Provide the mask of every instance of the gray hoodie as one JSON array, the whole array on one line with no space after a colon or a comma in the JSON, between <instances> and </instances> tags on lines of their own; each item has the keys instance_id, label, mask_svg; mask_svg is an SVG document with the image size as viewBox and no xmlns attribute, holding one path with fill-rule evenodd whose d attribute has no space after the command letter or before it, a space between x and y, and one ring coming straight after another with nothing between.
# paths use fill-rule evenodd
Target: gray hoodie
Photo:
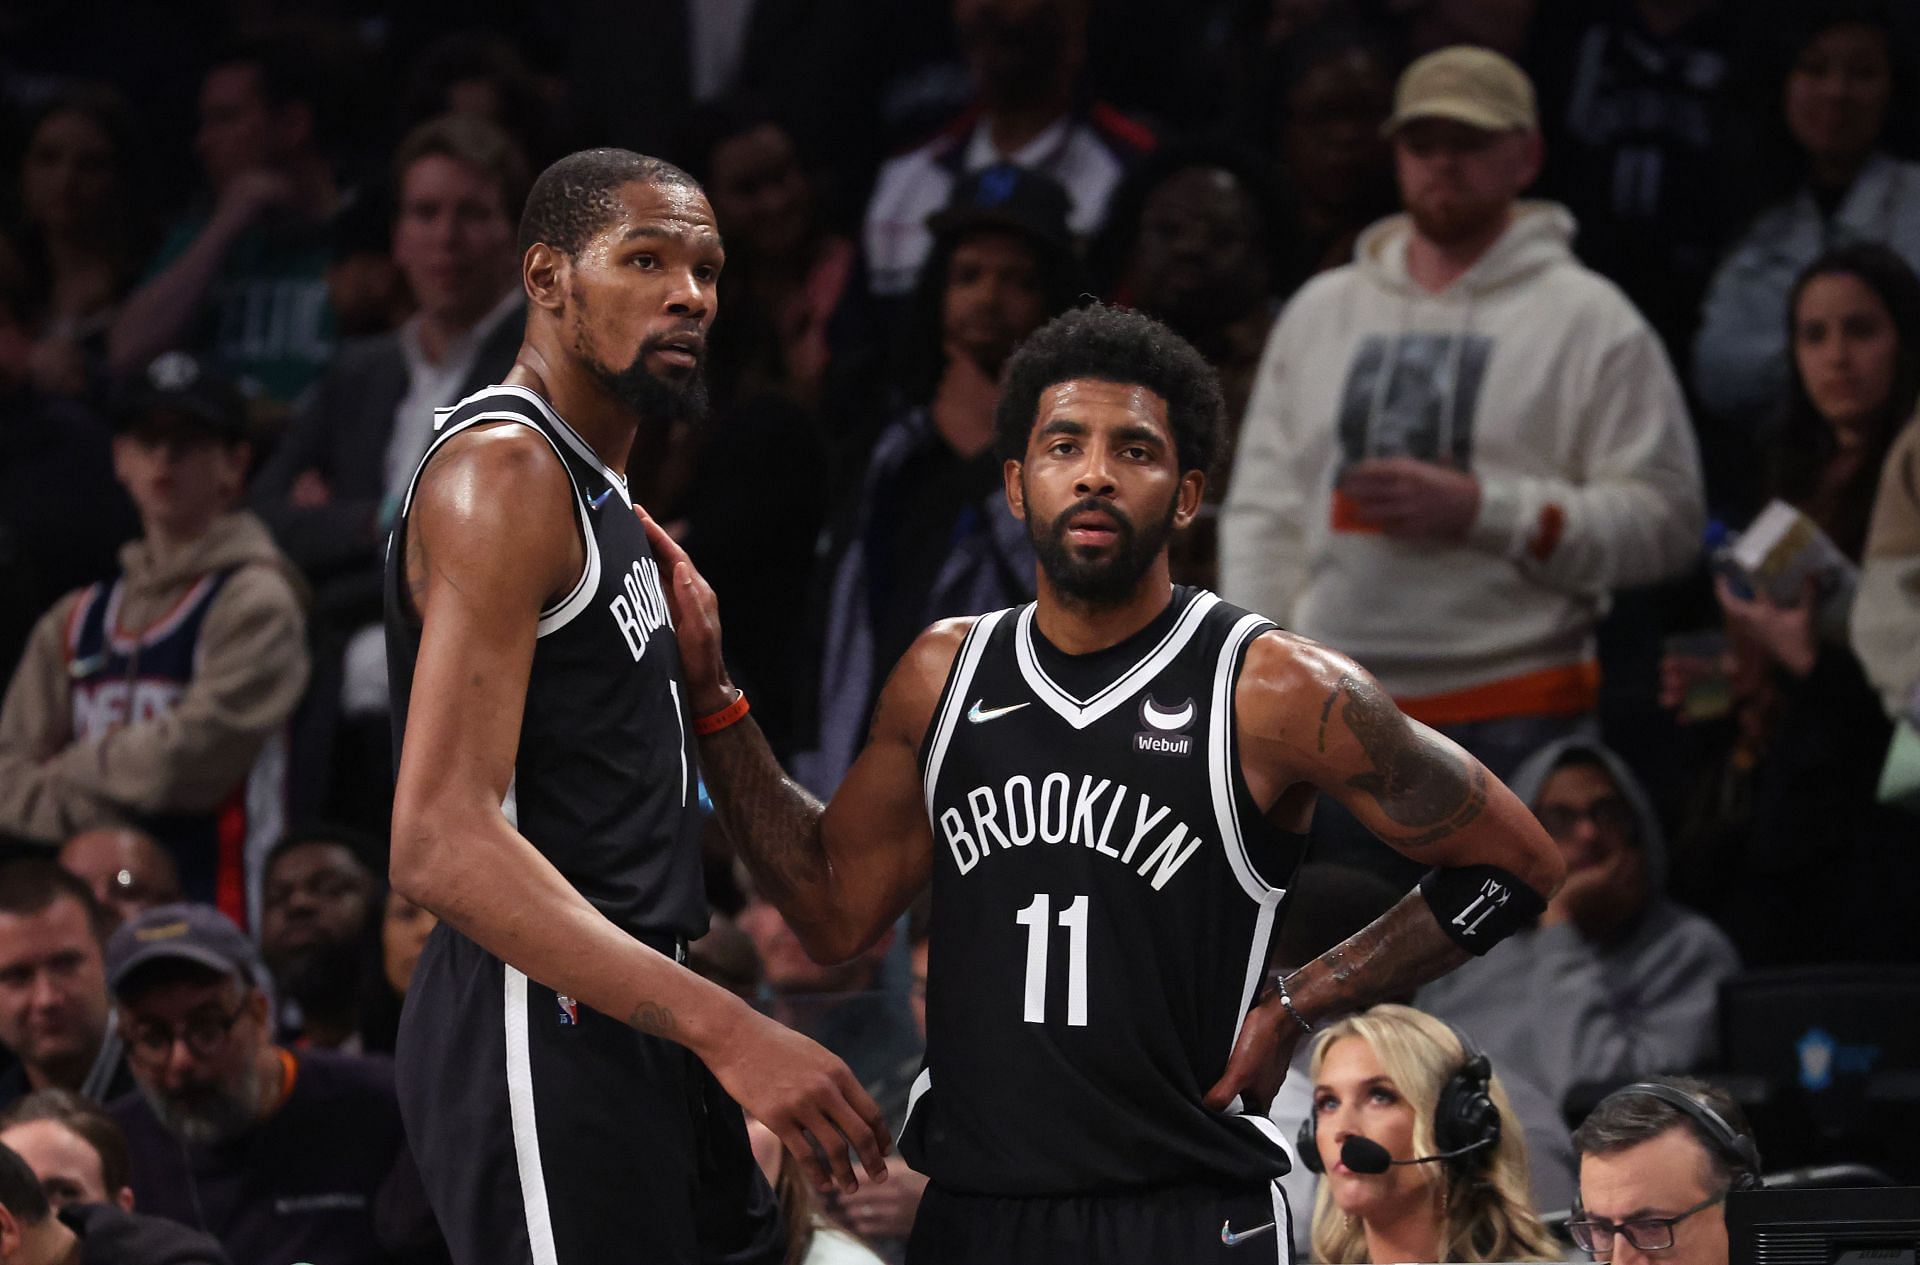
<instances>
[{"instance_id":1,"label":"gray hoodie","mask_svg":"<svg viewBox=\"0 0 1920 1265\"><path fill-rule=\"evenodd\" d=\"M1416 1004L1470 1032L1502 1071L1511 1068L1544 1088L1557 1105L1575 1085L1691 1069L1713 1054L1718 984L1741 967L1731 940L1703 916L1681 907L1662 895L1666 871L1664 835L1644 791L1619 757L1597 742L1575 736L1547 745L1524 763L1511 780L1512 790L1531 806L1556 762L1573 750L1597 756L1635 812L1652 896L1639 921L1619 942L1605 947L1587 941L1571 923L1523 931L1420 991Z\"/></svg>"}]
</instances>

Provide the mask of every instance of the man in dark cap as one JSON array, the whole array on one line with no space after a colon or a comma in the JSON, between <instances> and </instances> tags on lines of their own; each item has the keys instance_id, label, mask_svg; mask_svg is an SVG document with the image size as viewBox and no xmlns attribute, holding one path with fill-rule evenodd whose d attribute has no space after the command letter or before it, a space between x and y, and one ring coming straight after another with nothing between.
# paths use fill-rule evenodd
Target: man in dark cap
<instances>
[{"instance_id":1,"label":"man in dark cap","mask_svg":"<svg viewBox=\"0 0 1920 1265\"><path fill-rule=\"evenodd\" d=\"M1072 306L1082 284L1069 223L1070 204L1066 191L1050 177L1011 163L998 163L961 179L949 204L926 221L935 244L917 283L912 336L855 498L834 514L825 576L814 749L795 754L794 772L814 792L829 795L861 746L883 665L895 662L926 624L942 617L981 613L1033 597L1034 558L1024 529L1007 510L991 441L1003 367L1019 344L1045 321Z\"/></svg>"},{"instance_id":2,"label":"man in dark cap","mask_svg":"<svg viewBox=\"0 0 1920 1265\"><path fill-rule=\"evenodd\" d=\"M234 389L185 352L160 355L125 391L115 417L114 466L142 518L143 536L122 549L120 574L61 599L38 623L0 710L0 831L54 845L84 830L110 825L140 825L172 853L188 898L213 902L241 921L257 909L250 865L283 829L277 788L285 779L281 735L307 678L304 620L290 567L255 516L236 509L249 461L242 404Z\"/></svg>"},{"instance_id":3,"label":"man in dark cap","mask_svg":"<svg viewBox=\"0 0 1920 1265\"><path fill-rule=\"evenodd\" d=\"M390 1064L311 1050L297 1052L275 1045L264 966L250 938L220 912L203 905L178 904L150 909L115 932L107 948L108 981L120 1006L120 1030L139 1091L109 1107L127 1137L137 1208L212 1232L236 1261L322 1261L342 1265L387 1259L375 1227L375 1202L406 1154Z\"/></svg>"}]
</instances>

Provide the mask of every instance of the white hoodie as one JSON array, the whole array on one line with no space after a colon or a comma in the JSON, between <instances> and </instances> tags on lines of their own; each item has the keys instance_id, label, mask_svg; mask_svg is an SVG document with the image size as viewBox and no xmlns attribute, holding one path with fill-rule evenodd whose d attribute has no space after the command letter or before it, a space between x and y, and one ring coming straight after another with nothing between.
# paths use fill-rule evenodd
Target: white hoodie
<instances>
[{"instance_id":1,"label":"white hoodie","mask_svg":"<svg viewBox=\"0 0 1920 1265\"><path fill-rule=\"evenodd\" d=\"M1591 661L1593 629L1613 588L1656 582L1684 571L1696 557L1704 513L1698 454L1675 375L1655 335L1621 292L1571 255L1572 218L1557 204L1521 202L1508 229L1475 266L1440 294L1425 291L1406 272L1410 222L1403 214L1372 225L1356 244L1356 262L1314 278L1291 301L1270 337L1245 420L1222 520L1221 587L1225 597L1355 657L1401 699L1453 693ZM1331 529L1333 486L1344 464L1370 454L1439 459L1445 452L1472 470L1481 488L1481 507L1464 543L1453 545L1396 540L1377 533Z\"/></svg>"}]
</instances>

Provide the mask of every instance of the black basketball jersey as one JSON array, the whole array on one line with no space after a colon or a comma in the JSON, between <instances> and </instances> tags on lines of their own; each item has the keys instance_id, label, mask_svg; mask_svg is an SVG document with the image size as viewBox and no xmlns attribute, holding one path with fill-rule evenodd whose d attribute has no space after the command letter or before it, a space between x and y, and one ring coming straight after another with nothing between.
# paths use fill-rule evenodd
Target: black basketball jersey
<instances>
[{"instance_id":1,"label":"black basketball jersey","mask_svg":"<svg viewBox=\"0 0 1920 1265\"><path fill-rule=\"evenodd\" d=\"M684 711L679 656L659 570L625 484L539 395L523 387L500 384L435 413L436 438L421 460L422 471L451 437L472 426L505 422L527 426L544 437L568 472L587 562L574 589L540 614L515 766L504 810L519 830L602 914L631 933L699 936L709 924L698 841L698 773L693 736ZM397 766L422 628L405 583L405 535L418 469L388 544L385 590L386 631ZM519 508L496 502L495 511L512 516ZM436 548L458 548L458 542L433 542Z\"/></svg>"},{"instance_id":2,"label":"black basketball jersey","mask_svg":"<svg viewBox=\"0 0 1920 1265\"><path fill-rule=\"evenodd\" d=\"M1158 1184L1266 1182L1289 1169L1277 1127L1259 1115L1209 1112L1200 1100L1223 1071L1264 969L1285 886L1304 853L1304 838L1272 828L1253 801L1237 763L1233 688L1251 639L1274 625L1200 590L1177 588L1168 611L1124 645L1074 662L1040 639L1033 604L981 617L958 653L921 754L923 786L935 838L925 1067L914 1087L901 1148L914 1167L950 1190L997 1195L1076 1195ZM1075 693L1059 683L1073 668Z\"/></svg>"}]
</instances>

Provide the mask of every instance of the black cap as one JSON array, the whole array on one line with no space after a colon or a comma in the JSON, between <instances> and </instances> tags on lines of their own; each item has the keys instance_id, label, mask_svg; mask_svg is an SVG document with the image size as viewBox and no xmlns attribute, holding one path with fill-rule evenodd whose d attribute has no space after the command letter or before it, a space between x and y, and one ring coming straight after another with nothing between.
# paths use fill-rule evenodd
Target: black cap
<instances>
[{"instance_id":1,"label":"black cap","mask_svg":"<svg viewBox=\"0 0 1920 1265\"><path fill-rule=\"evenodd\" d=\"M977 228L1000 228L1024 234L1051 250L1070 251L1074 242L1069 224L1071 204L1065 189L1053 178L1009 162L999 162L960 178L946 207L929 217L928 226L936 236L944 239Z\"/></svg>"},{"instance_id":2,"label":"black cap","mask_svg":"<svg viewBox=\"0 0 1920 1265\"><path fill-rule=\"evenodd\" d=\"M105 950L108 987L119 996L131 976L141 968L158 960L189 961L222 975L230 975L245 985L254 985L263 975L261 960L250 938L224 914L210 905L181 903L150 908L112 933Z\"/></svg>"},{"instance_id":3,"label":"black cap","mask_svg":"<svg viewBox=\"0 0 1920 1265\"><path fill-rule=\"evenodd\" d=\"M143 371L123 383L116 396L114 412L115 432L150 437L197 435L231 444L247 439L247 412L244 399L232 383L215 373L205 361L186 351L168 351L156 357Z\"/></svg>"}]
</instances>

